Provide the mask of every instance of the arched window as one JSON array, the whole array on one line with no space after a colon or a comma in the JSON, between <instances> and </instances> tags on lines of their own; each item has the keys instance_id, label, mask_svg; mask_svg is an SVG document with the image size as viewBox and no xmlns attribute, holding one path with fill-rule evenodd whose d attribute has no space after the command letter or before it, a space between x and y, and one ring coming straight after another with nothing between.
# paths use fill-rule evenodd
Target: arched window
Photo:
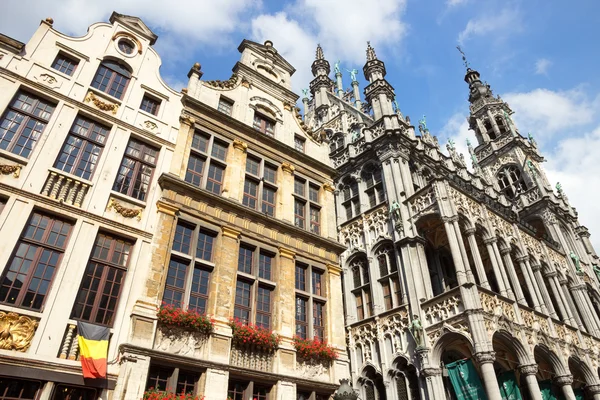
<instances>
[{"instance_id":1,"label":"arched window","mask_svg":"<svg viewBox=\"0 0 600 400\"><path fill-rule=\"evenodd\" d=\"M370 280L369 265L367 259L363 257L353 261L350 265L353 277L354 288L352 292L355 297L357 314L357 319L361 320L372 315L372 300L370 286Z\"/></svg>"},{"instance_id":2,"label":"arched window","mask_svg":"<svg viewBox=\"0 0 600 400\"><path fill-rule=\"evenodd\" d=\"M527 187L521 173L520 169L516 165L511 165L503 168L498 172L497 177L499 186L501 190L505 195L508 199L513 199L520 193L527 190Z\"/></svg>"},{"instance_id":3,"label":"arched window","mask_svg":"<svg viewBox=\"0 0 600 400\"><path fill-rule=\"evenodd\" d=\"M100 65L92 82L91 86L112 96L118 99L122 99L131 77L131 72L125 65L112 60L104 60Z\"/></svg>"},{"instance_id":4,"label":"arched window","mask_svg":"<svg viewBox=\"0 0 600 400\"><path fill-rule=\"evenodd\" d=\"M353 179L347 178L343 181L342 192L342 206L344 207L346 215L346 219L348 220L360 214L360 204L358 183Z\"/></svg>"},{"instance_id":5,"label":"arched window","mask_svg":"<svg viewBox=\"0 0 600 400\"><path fill-rule=\"evenodd\" d=\"M330 141L330 152L332 153L344 147L344 139L342 135L338 134L332 137Z\"/></svg>"},{"instance_id":6,"label":"arched window","mask_svg":"<svg viewBox=\"0 0 600 400\"><path fill-rule=\"evenodd\" d=\"M365 191L368 197L369 201L369 207L374 207L384 201L385 201L385 194L383 189L383 185L381 167L373 165L368 165L364 170L362 175L366 185L366 189Z\"/></svg>"},{"instance_id":7,"label":"arched window","mask_svg":"<svg viewBox=\"0 0 600 400\"><path fill-rule=\"evenodd\" d=\"M500 132L500 135L502 135L507 132L507 129L505 125L505 120L501 116L497 116L496 115L495 120Z\"/></svg>"},{"instance_id":8,"label":"arched window","mask_svg":"<svg viewBox=\"0 0 600 400\"><path fill-rule=\"evenodd\" d=\"M382 287L384 306L386 310L389 310L400 305L402 296L402 290L399 278L395 252L392 246L388 245L379 249L377 252L377 260L380 274L380 278L378 280Z\"/></svg>"},{"instance_id":9,"label":"arched window","mask_svg":"<svg viewBox=\"0 0 600 400\"><path fill-rule=\"evenodd\" d=\"M486 119L484 122L484 126L487 134L489 136L490 140L494 140L496 139L496 135L494 131L492 126L491 121Z\"/></svg>"}]
</instances>

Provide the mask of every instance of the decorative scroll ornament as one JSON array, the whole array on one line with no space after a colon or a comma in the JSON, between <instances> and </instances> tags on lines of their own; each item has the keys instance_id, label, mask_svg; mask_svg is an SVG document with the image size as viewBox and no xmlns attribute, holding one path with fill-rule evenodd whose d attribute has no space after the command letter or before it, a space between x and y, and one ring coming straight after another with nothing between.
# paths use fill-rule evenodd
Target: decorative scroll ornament
<instances>
[{"instance_id":1,"label":"decorative scroll ornament","mask_svg":"<svg viewBox=\"0 0 600 400\"><path fill-rule=\"evenodd\" d=\"M0 173L4 175L14 174L13 175L14 178L19 178L22 166L18 165L14 165L0 164Z\"/></svg>"},{"instance_id":2,"label":"decorative scroll ornament","mask_svg":"<svg viewBox=\"0 0 600 400\"><path fill-rule=\"evenodd\" d=\"M224 81L218 80L205 81L204 83L209 86L219 89L232 89L236 87L238 82L238 75L234 72L229 79Z\"/></svg>"},{"instance_id":3,"label":"decorative scroll ornament","mask_svg":"<svg viewBox=\"0 0 600 400\"><path fill-rule=\"evenodd\" d=\"M119 106L118 104L114 104L106 102L103 101L96 97L93 92L89 91L84 101L89 103L90 102L91 102L99 109L106 112L110 111L113 115L117 113Z\"/></svg>"},{"instance_id":4,"label":"decorative scroll ornament","mask_svg":"<svg viewBox=\"0 0 600 400\"><path fill-rule=\"evenodd\" d=\"M156 130L158 128L157 124L152 121L148 120L145 120L142 125L144 128L149 130L152 131Z\"/></svg>"},{"instance_id":5,"label":"decorative scroll ornament","mask_svg":"<svg viewBox=\"0 0 600 400\"><path fill-rule=\"evenodd\" d=\"M115 199L111 198L110 202L107 208L107 210L113 209L119 214L126 218L132 218L137 217L137 220L140 221L142 214L142 209L136 209L124 207L122 204L118 203Z\"/></svg>"},{"instance_id":6,"label":"decorative scroll ornament","mask_svg":"<svg viewBox=\"0 0 600 400\"><path fill-rule=\"evenodd\" d=\"M14 350L24 352L29 348L36 329L38 325L38 321L34 320L29 317L12 312L0 312L0 349L7 350Z\"/></svg>"}]
</instances>

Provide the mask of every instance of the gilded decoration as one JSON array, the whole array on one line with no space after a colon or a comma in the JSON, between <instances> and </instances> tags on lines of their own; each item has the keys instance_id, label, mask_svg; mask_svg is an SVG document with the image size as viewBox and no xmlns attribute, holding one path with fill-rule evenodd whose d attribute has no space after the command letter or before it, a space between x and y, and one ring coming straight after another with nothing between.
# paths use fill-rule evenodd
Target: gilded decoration
<instances>
[{"instance_id":1,"label":"gilded decoration","mask_svg":"<svg viewBox=\"0 0 600 400\"><path fill-rule=\"evenodd\" d=\"M89 91L87 95L84 100L86 102L91 102L99 109L106 112L112 112L113 115L117 113L119 106L118 104L114 104L106 102L103 101L96 97L92 91Z\"/></svg>"},{"instance_id":2,"label":"gilded decoration","mask_svg":"<svg viewBox=\"0 0 600 400\"><path fill-rule=\"evenodd\" d=\"M18 165L14 165L0 164L0 173L4 175L14 174L13 175L14 178L19 178L21 169L22 169L22 166Z\"/></svg>"},{"instance_id":3,"label":"gilded decoration","mask_svg":"<svg viewBox=\"0 0 600 400\"><path fill-rule=\"evenodd\" d=\"M246 151L248 147L247 143L244 142L238 139L234 139L233 144L234 149L240 150L240 151L244 152Z\"/></svg>"},{"instance_id":4,"label":"gilded decoration","mask_svg":"<svg viewBox=\"0 0 600 400\"><path fill-rule=\"evenodd\" d=\"M281 164L281 169L282 167L283 172L286 172L290 174L293 174L295 170L295 168L292 164L285 162Z\"/></svg>"},{"instance_id":5,"label":"gilded decoration","mask_svg":"<svg viewBox=\"0 0 600 400\"><path fill-rule=\"evenodd\" d=\"M133 35L127 32L123 31L119 31L113 35L112 40L114 41L120 37L124 37L134 42L136 45L138 52L138 54L142 54L142 45L140 41Z\"/></svg>"},{"instance_id":6,"label":"gilded decoration","mask_svg":"<svg viewBox=\"0 0 600 400\"><path fill-rule=\"evenodd\" d=\"M0 349L7 350L12 350L24 352L28 349L30 345L39 322L29 317L12 312L4 312L0 311Z\"/></svg>"},{"instance_id":7,"label":"gilded decoration","mask_svg":"<svg viewBox=\"0 0 600 400\"><path fill-rule=\"evenodd\" d=\"M127 208L118 202L112 197L106 210L114 209L114 211L126 218L132 218L137 217L137 220L140 221L142 214L142 209Z\"/></svg>"},{"instance_id":8,"label":"gilded decoration","mask_svg":"<svg viewBox=\"0 0 600 400\"><path fill-rule=\"evenodd\" d=\"M234 72L229 79L224 81L220 80L216 80L204 81L204 84L211 87L218 89L228 90L232 89L236 87L238 83L238 75Z\"/></svg>"},{"instance_id":9,"label":"gilded decoration","mask_svg":"<svg viewBox=\"0 0 600 400\"><path fill-rule=\"evenodd\" d=\"M323 184L323 189L328 192L333 193L335 190L334 186L330 183L326 182L327 183Z\"/></svg>"}]
</instances>

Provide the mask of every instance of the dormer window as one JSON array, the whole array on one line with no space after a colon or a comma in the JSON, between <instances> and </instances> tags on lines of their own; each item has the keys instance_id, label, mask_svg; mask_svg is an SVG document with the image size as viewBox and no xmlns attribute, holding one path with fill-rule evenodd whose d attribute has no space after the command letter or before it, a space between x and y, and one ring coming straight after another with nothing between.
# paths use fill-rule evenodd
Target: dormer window
<instances>
[{"instance_id":1,"label":"dormer window","mask_svg":"<svg viewBox=\"0 0 600 400\"><path fill-rule=\"evenodd\" d=\"M56 57L51 67L56 70L69 76L72 76L78 64L77 60L66 55L60 52Z\"/></svg>"},{"instance_id":2,"label":"dormer window","mask_svg":"<svg viewBox=\"0 0 600 400\"><path fill-rule=\"evenodd\" d=\"M295 136L294 139L294 146L297 151L304 153L305 151L305 140L302 138L298 136Z\"/></svg>"},{"instance_id":3,"label":"dormer window","mask_svg":"<svg viewBox=\"0 0 600 400\"><path fill-rule=\"evenodd\" d=\"M161 101L154 98L146 94L143 98L140 107L140 109L153 115L158 115L158 113Z\"/></svg>"},{"instance_id":4,"label":"dormer window","mask_svg":"<svg viewBox=\"0 0 600 400\"><path fill-rule=\"evenodd\" d=\"M131 72L123 66L123 65L111 60L105 60L100 65L92 82L91 86L116 98L121 100L129 83L131 76Z\"/></svg>"},{"instance_id":5,"label":"dormer window","mask_svg":"<svg viewBox=\"0 0 600 400\"><path fill-rule=\"evenodd\" d=\"M253 128L269 136L274 137L274 130L275 124L272 120L268 119L261 114L255 113L254 115Z\"/></svg>"},{"instance_id":6,"label":"dormer window","mask_svg":"<svg viewBox=\"0 0 600 400\"><path fill-rule=\"evenodd\" d=\"M232 110L234 102L226 98L222 97L220 97L218 105L218 111L219 111L229 116L233 115L232 114Z\"/></svg>"}]
</instances>

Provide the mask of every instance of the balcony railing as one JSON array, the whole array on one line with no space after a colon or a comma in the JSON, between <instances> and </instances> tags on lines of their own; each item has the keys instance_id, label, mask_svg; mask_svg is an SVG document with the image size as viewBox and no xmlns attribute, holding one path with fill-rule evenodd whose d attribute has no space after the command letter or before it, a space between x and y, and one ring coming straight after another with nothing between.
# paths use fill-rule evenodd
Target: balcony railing
<instances>
[{"instance_id":1,"label":"balcony railing","mask_svg":"<svg viewBox=\"0 0 600 400\"><path fill-rule=\"evenodd\" d=\"M434 298L422 304L425 316L425 326L430 326L455 316L463 312L464 308L460 294L459 288L455 288Z\"/></svg>"},{"instance_id":2,"label":"balcony railing","mask_svg":"<svg viewBox=\"0 0 600 400\"><path fill-rule=\"evenodd\" d=\"M59 173L59 172L51 170L41 193L43 195L75 207L81 207L82 204L89 189L90 185L72 176Z\"/></svg>"}]
</instances>

